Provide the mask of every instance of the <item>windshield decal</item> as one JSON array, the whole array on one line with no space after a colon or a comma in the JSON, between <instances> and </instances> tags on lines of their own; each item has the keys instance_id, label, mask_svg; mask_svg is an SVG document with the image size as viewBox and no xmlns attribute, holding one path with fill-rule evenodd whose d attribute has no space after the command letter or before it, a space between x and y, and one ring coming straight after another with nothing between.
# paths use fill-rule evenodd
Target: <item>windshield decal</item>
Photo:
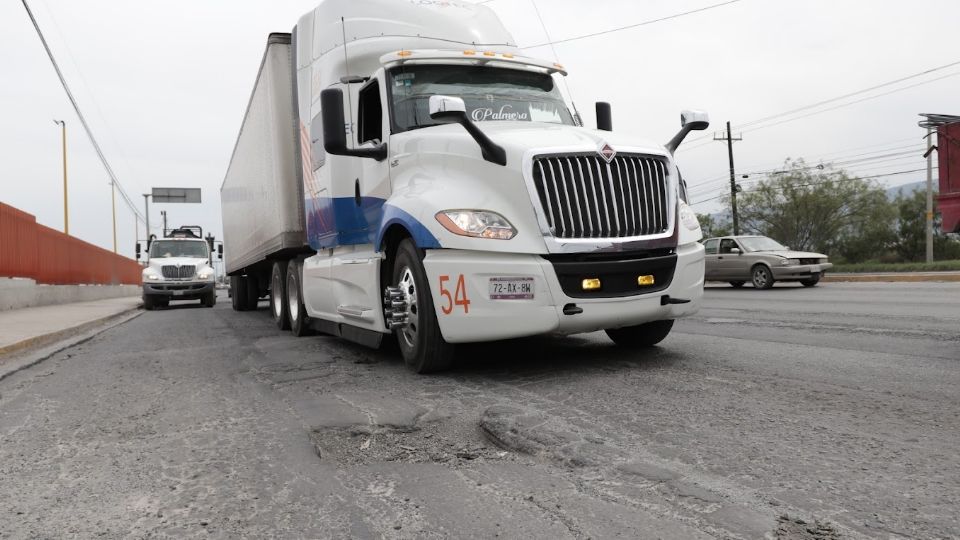
<instances>
[{"instance_id":1,"label":"windshield decal","mask_svg":"<svg viewBox=\"0 0 960 540\"><path fill-rule=\"evenodd\" d=\"M529 121L529 114L524 112L514 111L512 106L508 104L502 106L497 112L492 108L477 108L473 110L471 114L472 118L475 122L479 122L491 120L502 120Z\"/></svg>"}]
</instances>

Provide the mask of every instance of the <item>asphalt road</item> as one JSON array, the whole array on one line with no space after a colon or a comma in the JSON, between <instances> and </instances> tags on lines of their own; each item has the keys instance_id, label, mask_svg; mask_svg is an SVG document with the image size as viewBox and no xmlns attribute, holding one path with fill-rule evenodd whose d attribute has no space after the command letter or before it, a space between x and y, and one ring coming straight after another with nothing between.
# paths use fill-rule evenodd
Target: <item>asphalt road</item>
<instances>
[{"instance_id":1,"label":"asphalt road","mask_svg":"<svg viewBox=\"0 0 960 540\"><path fill-rule=\"evenodd\" d=\"M259 312L233 313L223 298L214 310L186 306L148 313L0 382L0 538L94 537L527 538L960 538L960 284L830 284L808 289L787 285L768 291L709 286L704 309L697 317L680 322L660 347L642 352L617 349L601 334L531 339L463 348L455 371L440 376L413 376L391 353L372 351L329 337L294 338L270 325L265 303Z\"/></svg>"}]
</instances>

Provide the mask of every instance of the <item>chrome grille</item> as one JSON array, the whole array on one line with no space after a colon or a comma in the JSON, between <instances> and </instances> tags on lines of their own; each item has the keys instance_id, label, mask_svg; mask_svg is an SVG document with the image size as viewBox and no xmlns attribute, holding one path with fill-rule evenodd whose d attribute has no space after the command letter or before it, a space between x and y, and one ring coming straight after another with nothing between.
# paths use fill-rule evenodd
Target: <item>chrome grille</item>
<instances>
[{"instance_id":1,"label":"chrome grille","mask_svg":"<svg viewBox=\"0 0 960 540\"><path fill-rule=\"evenodd\" d=\"M562 156L546 156L535 158L533 165L533 179L541 207L553 235L558 238L622 238L660 234L669 230L667 176L665 161L661 159L636 155L618 154L609 164L596 153Z\"/></svg>"},{"instance_id":2,"label":"chrome grille","mask_svg":"<svg viewBox=\"0 0 960 540\"><path fill-rule=\"evenodd\" d=\"M193 265L184 265L182 266L166 265L161 268L163 277L167 279L189 279L194 277L196 267Z\"/></svg>"}]
</instances>

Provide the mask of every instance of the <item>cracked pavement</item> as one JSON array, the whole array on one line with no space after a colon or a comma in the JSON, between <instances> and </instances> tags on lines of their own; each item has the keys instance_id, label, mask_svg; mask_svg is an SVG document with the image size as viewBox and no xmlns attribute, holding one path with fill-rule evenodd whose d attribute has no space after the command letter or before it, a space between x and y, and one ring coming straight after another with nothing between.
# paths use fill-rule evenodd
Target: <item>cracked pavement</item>
<instances>
[{"instance_id":1,"label":"cracked pavement","mask_svg":"<svg viewBox=\"0 0 960 540\"><path fill-rule=\"evenodd\" d=\"M830 283L811 289L783 285L766 292L709 285L702 313L679 323L660 347L644 351L619 350L601 333L567 337L544 337L460 348L458 366L438 376L411 375L396 356L323 336L295 339L272 326L264 302L258 312L234 313L224 301L211 311L188 305L147 313L0 382L0 538L94 537L117 538L247 537L360 538L944 538L960 536L960 308L960 283L865 284Z\"/></svg>"}]
</instances>

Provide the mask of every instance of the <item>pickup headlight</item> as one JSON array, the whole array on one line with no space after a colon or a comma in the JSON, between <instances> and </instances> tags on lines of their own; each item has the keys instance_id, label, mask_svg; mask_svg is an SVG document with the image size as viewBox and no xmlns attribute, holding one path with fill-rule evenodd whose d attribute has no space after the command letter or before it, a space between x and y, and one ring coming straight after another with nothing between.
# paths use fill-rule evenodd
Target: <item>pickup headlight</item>
<instances>
[{"instance_id":1,"label":"pickup headlight","mask_svg":"<svg viewBox=\"0 0 960 540\"><path fill-rule=\"evenodd\" d=\"M495 212L480 210L448 210L437 213L435 217L439 223L452 233L462 236L493 239L508 240L516 236L517 231L507 219Z\"/></svg>"},{"instance_id":2,"label":"pickup headlight","mask_svg":"<svg viewBox=\"0 0 960 540\"><path fill-rule=\"evenodd\" d=\"M800 260L798 259L784 259L780 262L782 266L795 266L800 264Z\"/></svg>"}]
</instances>

